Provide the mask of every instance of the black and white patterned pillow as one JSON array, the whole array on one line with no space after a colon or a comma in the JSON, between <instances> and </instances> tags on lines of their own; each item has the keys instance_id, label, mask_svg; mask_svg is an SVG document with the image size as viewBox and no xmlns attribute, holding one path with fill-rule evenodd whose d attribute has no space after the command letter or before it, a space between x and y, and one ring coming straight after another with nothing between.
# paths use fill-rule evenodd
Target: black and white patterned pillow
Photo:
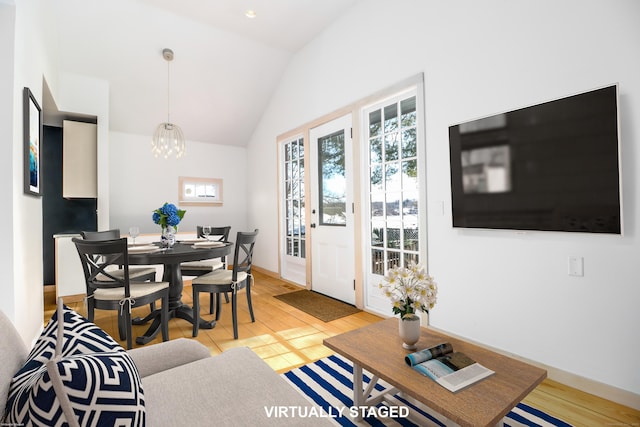
<instances>
[{"instance_id":1,"label":"black and white patterned pillow","mask_svg":"<svg viewBox=\"0 0 640 427\"><path fill-rule=\"evenodd\" d=\"M145 425L144 396L138 370L127 352L107 334L98 327L59 302L58 309L41 335L24 366L13 378L6 407L4 422L25 425L46 425L93 426L104 425L141 426Z\"/></svg>"}]
</instances>

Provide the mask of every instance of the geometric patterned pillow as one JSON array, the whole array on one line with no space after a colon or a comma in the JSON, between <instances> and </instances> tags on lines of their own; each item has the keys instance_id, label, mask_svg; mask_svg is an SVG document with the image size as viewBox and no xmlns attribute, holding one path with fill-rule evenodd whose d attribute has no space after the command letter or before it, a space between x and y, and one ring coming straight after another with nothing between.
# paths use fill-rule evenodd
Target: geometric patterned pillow
<instances>
[{"instance_id":1,"label":"geometric patterned pillow","mask_svg":"<svg viewBox=\"0 0 640 427\"><path fill-rule=\"evenodd\" d=\"M55 357L56 339L58 328L59 311L54 312L54 313L30 352L25 363L17 373L13 377L8 394L7 403L5 407L5 414L4 421L12 420L23 419L23 416L18 416L15 412L8 418L12 411L22 410L28 406L28 400L34 398L29 395L29 391L32 387L35 380L41 376L47 362Z\"/></svg>"},{"instance_id":2,"label":"geometric patterned pillow","mask_svg":"<svg viewBox=\"0 0 640 427\"><path fill-rule=\"evenodd\" d=\"M77 419L79 426L145 426L144 396L137 369L128 353L122 352L100 353L88 355L78 355L52 360L46 366L57 398L67 420Z\"/></svg>"},{"instance_id":3,"label":"geometric patterned pillow","mask_svg":"<svg viewBox=\"0 0 640 427\"><path fill-rule=\"evenodd\" d=\"M56 356L64 357L77 354L86 354L116 351L125 351L122 347L110 336L99 327L82 316L78 313L62 304L61 298L58 305L58 311L62 312L64 320L62 324L64 331L59 333L56 342L57 347L56 352Z\"/></svg>"},{"instance_id":4,"label":"geometric patterned pillow","mask_svg":"<svg viewBox=\"0 0 640 427\"><path fill-rule=\"evenodd\" d=\"M44 426L95 426L100 425L141 426L145 425L144 396L138 370L129 355L120 345L101 329L74 311L63 305L59 298L58 309L36 343L26 363L12 379L3 422L14 424Z\"/></svg>"}]
</instances>

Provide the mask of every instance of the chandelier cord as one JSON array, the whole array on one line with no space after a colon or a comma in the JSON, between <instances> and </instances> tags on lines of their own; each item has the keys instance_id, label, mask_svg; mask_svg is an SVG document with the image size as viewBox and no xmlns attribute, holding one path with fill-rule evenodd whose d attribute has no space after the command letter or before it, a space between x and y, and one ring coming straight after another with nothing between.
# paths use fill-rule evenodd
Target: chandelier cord
<instances>
[{"instance_id":1,"label":"chandelier cord","mask_svg":"<svg viewBox=\"0 0 640 427\"><path fill-rule=\"evenodd\" d=\"M170 60L167 60L167 123L169 124L171 123L170 118Z\"/></svg>"}]
</instances>

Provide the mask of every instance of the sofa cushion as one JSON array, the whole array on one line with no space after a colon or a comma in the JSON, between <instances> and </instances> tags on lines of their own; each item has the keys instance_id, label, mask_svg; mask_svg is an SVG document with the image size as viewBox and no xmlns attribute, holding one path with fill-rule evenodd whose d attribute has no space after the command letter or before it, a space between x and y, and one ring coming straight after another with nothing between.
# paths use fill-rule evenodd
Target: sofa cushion
<instances>
[{"instance_id":1,"label":"sofa cushion","mask_svg":"<svg viewBox=\"0 0 640 427\"><path fill-rule=\"evenodd\" d=\"M334 425L327 421L326 415L321 409L301 395L256 354L248 348L243 347L230 349L217 356L203 359L142 378L145 391L147 420L149 425L156 427L184 425L193 426L266 426L270 425L287 426ZM303 414L324 414L325 418L321 416L294 416L290 417L278 416L278 409L295 407Z\"/></svg>"},{"instance_id":2,"label":"sofa cushion","mask_svg":"<svg viewBox=\"0 0 640 427\"><path fill-rule=\"evenodd\" d=\"M20 368L24 363L28 355L28 350L18 332L9 318L0 310L0 421L4 412L12 377Z\"/></svg>"},{"instance_id":3,"label":"sofa cushion","mask_svg":"<svg viewBox=\"0 0 640 427\"><path fill-rule=\"evenodd\" d=\"M157 344L135 348L127 351L132 358L138 369L141 378L166 370L202 359L211 357L209 349L198 341L185 338L179 338Z\"/></svg>"},{"instance_id":4,"label":"sofa cushion","mask_svg":"<svg viewBox=\"0 0 640 427\"><path fill-rule=\"evenodd\" d=\"M25 425L55 425L67 423L71 426L80 425L144 425L145 419L143 390L137 369L131 358L119 344L97 326L63 305L60 300L58 309L41 335L24 365L13 378L9 393L4 422Z\"/></svg>"}]
</instances>

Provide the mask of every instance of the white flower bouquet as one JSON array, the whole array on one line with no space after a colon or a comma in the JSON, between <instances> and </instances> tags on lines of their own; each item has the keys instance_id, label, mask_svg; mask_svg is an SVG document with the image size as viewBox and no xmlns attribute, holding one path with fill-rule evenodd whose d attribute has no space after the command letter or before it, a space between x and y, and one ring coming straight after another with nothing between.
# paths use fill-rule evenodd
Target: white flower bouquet
<instances>
[{"instance_id":1,"label":"white flower bouquet","mask_svg":"<svg viewBox=\"0 0 640 427\"><path fill-rule=\"evenodd\" d=\"M392 309L394 314L400 314L401 318L419 311L427 312L434 307L437 300L437 286L432 277L427 274L423 265L413 262L407 267L395 267L389 270L383 281L378 286L392 302Z\"/></svg>"}]
</instances>

